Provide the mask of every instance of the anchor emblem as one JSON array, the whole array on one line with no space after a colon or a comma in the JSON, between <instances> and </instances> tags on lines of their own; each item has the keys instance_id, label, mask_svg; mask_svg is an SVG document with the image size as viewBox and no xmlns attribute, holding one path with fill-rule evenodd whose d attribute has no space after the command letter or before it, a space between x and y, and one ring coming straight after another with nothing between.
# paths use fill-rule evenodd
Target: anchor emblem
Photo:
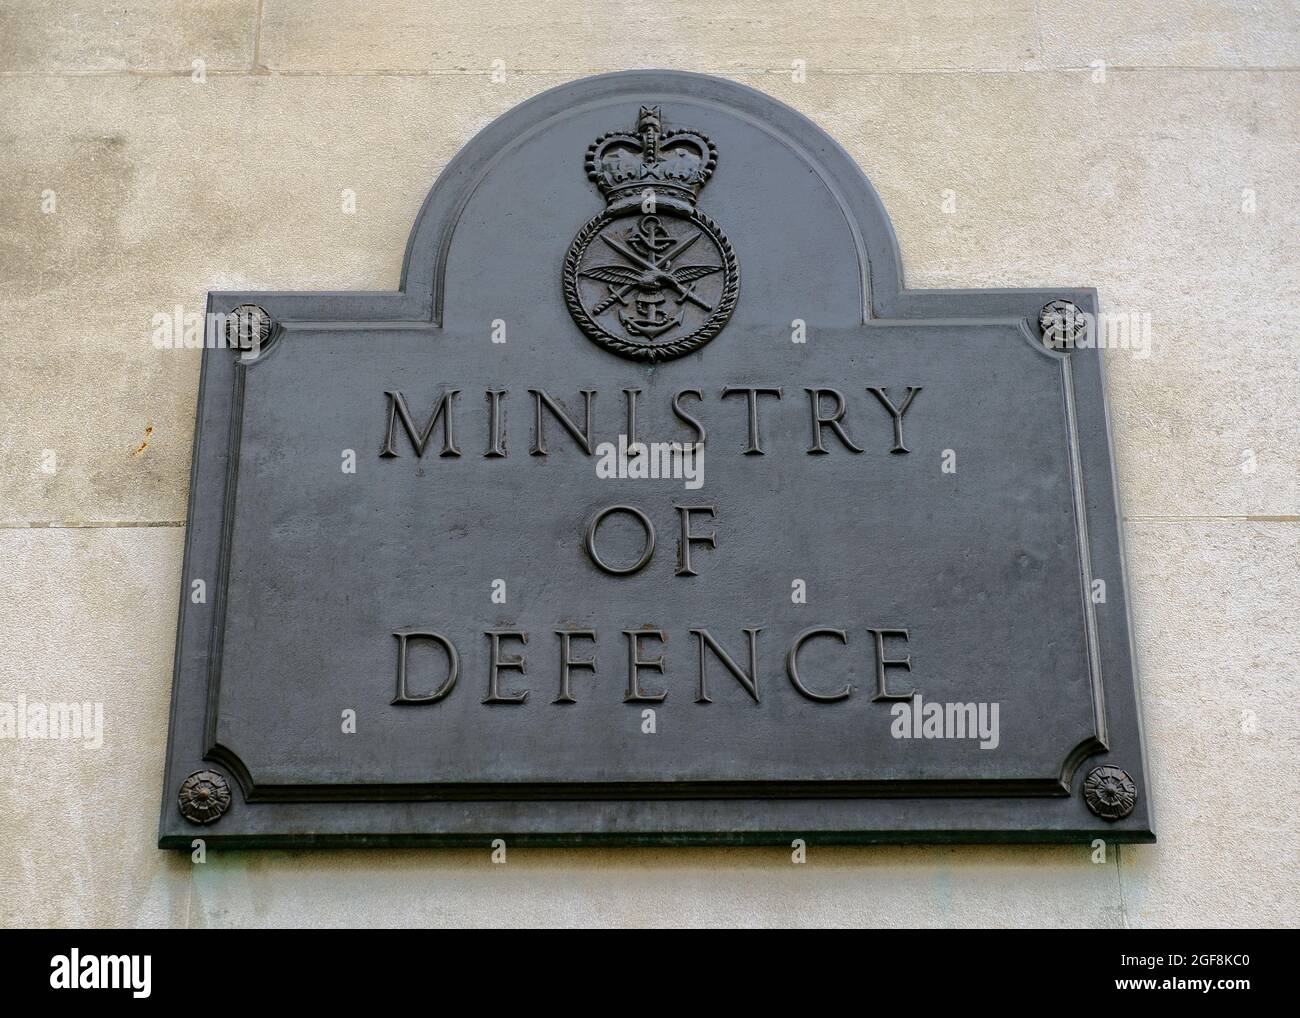
<instances>
[{"instance_id":1,"label":"anchor emblem","mask_svg":"<svg viewBox=\"0 0 1300 1018\"><path fill-rule=\"evenodd\" d=\"M689 302L711 313L714 308L697 295L691 283L724 269L721 265L692 265L674 268L674 262L701 238L698 229L678 240L669 233L658 216L646 215L641 218L622 242L602 233L601 240L630 264L598 265L581 270L580 275L606 283L610 295L591 308L592 316L598 316L616 304L628 307L627 295L635 289L633 315L620 309L618 317L624 328L632 334L653 338L683 324L685 317L684 305ZM671 317L663 308L671 299L678 312Z\"/></svg>"},{"instance_id":2,"label":"anchor emblem","mask_svg":"<svg viewBox=\"0 0 1300 1018\"><path fill-rule=\"evenodd\" d=\"M659 107L641 107L636 134L616 132L602 136L588 149L587 173L606 195L607 207L578 233L564 262L565 302L578 325L597 343L622 356L653 361L676 357L702 347L722 329L735 305L739 287L738 265L729 241L718 226L695 207L696 197L717 164L716 148L703 134L687 130L663 131Z\"/></svg>"}]
</instances>

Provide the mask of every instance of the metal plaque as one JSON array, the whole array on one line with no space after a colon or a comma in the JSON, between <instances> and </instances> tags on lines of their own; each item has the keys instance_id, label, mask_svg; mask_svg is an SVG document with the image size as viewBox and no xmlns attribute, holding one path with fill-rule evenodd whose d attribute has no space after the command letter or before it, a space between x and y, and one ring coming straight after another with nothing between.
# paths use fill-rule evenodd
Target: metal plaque
<instances>
[{"instance_id":1,"label":"metal plaque","mask_svg":"<svg viewBox=\"0 0 1300 1018\"><path fill-rule=\"evenodd\" d=\"M1154 838L1132 659L1120 529L1092 289L906 290L890 219L854 161L807 118L750 88L693 73L631 72L589 78L537 96L494 122L455 156L428 196L411 233L399 292L211 293L197 422L160 845L187 848L195 837L231 845L551 842L1149 841Z\"/></svg>"}]
</instances>

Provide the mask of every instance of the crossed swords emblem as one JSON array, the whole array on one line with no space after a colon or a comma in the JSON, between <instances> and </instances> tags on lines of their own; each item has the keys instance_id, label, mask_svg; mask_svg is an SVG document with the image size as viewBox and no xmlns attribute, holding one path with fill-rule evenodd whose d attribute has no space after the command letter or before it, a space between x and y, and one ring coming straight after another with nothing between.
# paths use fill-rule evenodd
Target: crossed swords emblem
<instances>
[{"instance_id":1,"label":"crossed swords emblem","mask_svg":"<svg viewBox=\"0 0 1300 1018\"><path fill-rule=\"evenodd\" d=\"M610 293L590 310L594 318L618 304L625 309L618 312L619 321L629 333L653 338L683 323L686 303L692 303L710 314L714 309L695 293L692 283L723 269L721 265L694 265L674 268L673 263L700 238L699 230L681 239L673 238L662 225L658 216L648 215L641 218L624 243L602 233L599 239L632 264L599 265L583 270L579 274L607 284ZM662 307L669 298L664 289L672 291L671 297L679 309L675 316L669 316ZM629 295L636 292L629 302Z\"/></svg>"}]
</instances>

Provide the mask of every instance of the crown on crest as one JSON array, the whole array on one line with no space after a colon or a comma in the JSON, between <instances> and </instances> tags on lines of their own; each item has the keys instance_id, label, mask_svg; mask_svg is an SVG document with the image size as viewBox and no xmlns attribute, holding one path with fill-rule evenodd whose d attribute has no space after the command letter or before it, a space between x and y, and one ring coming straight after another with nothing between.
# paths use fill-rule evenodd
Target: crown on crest
<instances>
[{"instance_id":1,"label":"crown on crest","mask_svg":"<svg viewBox=\"0 0 1300 1018\"><path fill-rule=\"evenodd\" d=\"M610 206L631 198L641 202L644 190L654 190L657 199L692 208L700 190L712 174L717 162L717 150L708 137L692 130L664 131L660 106L641 106L635 132L612 132L601 136L588 148L586 166L588 177L600 188Z\"/></svg>"}]
</instances>

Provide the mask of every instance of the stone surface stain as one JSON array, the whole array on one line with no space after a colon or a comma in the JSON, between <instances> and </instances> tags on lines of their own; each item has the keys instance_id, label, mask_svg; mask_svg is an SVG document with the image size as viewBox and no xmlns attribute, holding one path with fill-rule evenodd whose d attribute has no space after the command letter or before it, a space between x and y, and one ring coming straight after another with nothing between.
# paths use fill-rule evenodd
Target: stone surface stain
<instances>
[{"instance_id":1,"label":"stone surface stain","mask_svg":"<svg viewBox=\"0 0 1300 1018\"><path fill-rule=\"evenodd\" d=\"M152 434L154 429L152 424L147 424L144 433L145 438L139 444L132 452L132 457L140 457L147 449L149 444L148 439Z\"/></svg>"}]
</instances>

